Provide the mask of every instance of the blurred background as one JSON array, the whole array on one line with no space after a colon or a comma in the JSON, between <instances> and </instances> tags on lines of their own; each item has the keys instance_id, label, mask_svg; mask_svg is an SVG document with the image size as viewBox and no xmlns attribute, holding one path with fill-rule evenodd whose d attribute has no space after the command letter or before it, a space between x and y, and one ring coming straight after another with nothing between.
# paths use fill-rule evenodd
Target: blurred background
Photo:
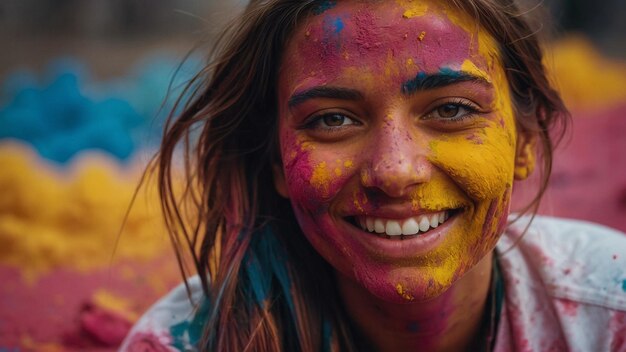
<instances>
[{"instance_id":1,"label":"blurred background","mask_svg":"<svg viewBox=\"0 0 626 352\"><path fill-rule=\"evenodd\" d=\"M149 179L138 194L123 231L118 237L119 229L142 172L156 148L165 119L182 87L203 64L205 52L222 25L246 4L244 0L109 0L3 0L0 4L0 276L0 351L114 351L140 314L181 280L160 216L153 180ZM626 1L553 0L544 2L534 11L547 11L552 18L543 20L543 30L550 38L546 60L551 76L573 112L573 125L556 154L552 180L539 213L592 221L626 231L626 20ZM516 201L519 206L532 195L532 182L516 186ZM193 46L200 43L199 49L187 57Z\"/></svg>"}]
</instances>

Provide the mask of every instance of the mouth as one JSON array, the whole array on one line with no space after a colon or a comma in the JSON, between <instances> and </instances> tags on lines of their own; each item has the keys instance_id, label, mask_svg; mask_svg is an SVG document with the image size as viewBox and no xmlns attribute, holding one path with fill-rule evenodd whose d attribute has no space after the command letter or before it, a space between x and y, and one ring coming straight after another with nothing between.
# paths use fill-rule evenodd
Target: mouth
<instances>
[{"instance_id":1,"label":"mouth","mask_svg":"<svg viewBox=\"0 0 626 352\"><path fill-rule=\"evenodd\" d=\"M443 224L451 218L461 212L461 209L450 209L443 211L419 215L402 219L389 219L370 216L356 216L348 218L348 222L364 231L374 234L380 237L395 240L402 240L420 236L427 233Z\"/></svg>"}]
</instances>

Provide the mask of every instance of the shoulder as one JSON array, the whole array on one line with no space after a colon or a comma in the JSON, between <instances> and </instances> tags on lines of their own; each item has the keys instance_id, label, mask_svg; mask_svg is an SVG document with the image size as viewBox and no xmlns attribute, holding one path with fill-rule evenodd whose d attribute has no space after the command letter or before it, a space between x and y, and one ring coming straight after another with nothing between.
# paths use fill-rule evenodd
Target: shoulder
<instances>
[{"instance_id":1,"label":"shoulder","mask_svg":"<svg viewBox=\"0 0 626 352\"><path fill-rule=\"evenodd\" d=\"M191 294L191 301L183 282L158 301L137 321L124 341L120 350L129 352L138 351L185 351L194 350L191 341L198 337L193 335L201 334L201 326L194 326L195 319L203 301L203 293L199 277L195 276L188 279L187 283Z\"/></svg>"},{"instance_id":2,"label":"shoulder","mask_svg":"<svg viewBox=\"0 0 626 352\"><path fill-rule=\"evenodd\" d=\"M626 310L626 234L606 227L588 222L537 216L532 223L527 232L523 233L528 219L523 218L517 223L509 227L498 244L498 249L501 254L502 261L507 263L509 270L518 271L532 270L541 277L542 283L552 296L568 299L579 300L589 303Z\"/></svg>"},{"instance_id":3,"label":"shoulder","mask_svg":"<svg viewBox=\"0 0 626 352\"><path fill-rule=\"evenodd\" d=\"M509 227L499 242L497 248L505 285L508 320L515 328L516 339L525 338L523 342L532 345L541 341L552 341L551 346L567 347L571 350L593 346L606 346L609 351L614 343L620 343L626 333L626 234L600 225L582 221L537 216L525 233L529 218L524 218Z\"/></svg>"}]
</instances>

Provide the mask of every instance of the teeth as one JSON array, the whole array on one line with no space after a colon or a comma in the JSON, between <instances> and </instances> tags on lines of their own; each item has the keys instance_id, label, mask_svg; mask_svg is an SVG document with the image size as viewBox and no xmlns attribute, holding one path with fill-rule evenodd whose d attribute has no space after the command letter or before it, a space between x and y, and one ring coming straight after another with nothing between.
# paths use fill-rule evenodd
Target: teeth
<instances>
[{"instance_id":1,"label":"teeth","mask_svg":"<svg viewBox=\"0 0 626 352\"><path fill-rule=\"evenodd\" d=\"M430 223L429 219L425 216L421 216L419 222L419 227L421 232L425 232L429 229L430 225Z\"/></svg>"},{"instance_id":2,"label":"teeth","mask_svg":"<svg viewBox=\"0 0 626 352\"><path fill-rule=\"evenodd\" d=\"M443 223L449 218L449 213L445 211L440 212L427 215L422 215L418 217L413 217L402 220L395 220L362 216L357 218L357 221L363 230L389 236L414 235L421 233L426 232L432 228L436 228Z\"/></svg>"},{"instance_id":3,"label":"teeth","mask_svg":"<svg viewBox=\"0 0 626 352\"><path fill-rule=\"evenodd\" d=\"M402 234L402 230L398 221L392 220L388 220L386 226L386 234L390 236L397 236Z\"/></svg>"},{"instance_id":4,"label":"teeth","mask_svg":"<svg viewBox=\"0 0 626 352\"><path fill-rule=\"evenodd\" d=\"M432 216L430 220L430 227L435 228L437 228L439 224L439 213L437 213Z\"/></svg>"},{"instance_id":5,"label":"teeth","mask_svg":"<svg viewBox=\"0 0 626 352\"><path fill-rule=\"evenodd\" d=\"M374 228L376 233L384 233L385 231L385 225L382 219L375 219L374 224Z\"/></svg>"},{"instance_id":6,"label":"teeth","mask_svg":"<svg viewBox=\"0 0 626 352\"><path fill-rule=\"evenodd\" d=\"M409 218L409 219L405 221L402 227L402 234L405 235L413 235L418 233L419 231L419 226L417 222L412 218Z\"/></svg>"}]
</instances>

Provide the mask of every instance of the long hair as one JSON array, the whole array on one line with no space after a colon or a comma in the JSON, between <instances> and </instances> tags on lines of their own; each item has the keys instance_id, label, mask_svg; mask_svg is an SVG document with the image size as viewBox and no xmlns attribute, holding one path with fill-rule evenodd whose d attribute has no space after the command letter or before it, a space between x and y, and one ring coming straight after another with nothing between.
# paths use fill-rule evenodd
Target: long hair
<instances>
[{"instance_id":1,"label":"long hair","mask_svg":"<svg viewBox=\"0 0 626 352\"><path fill-rule=\"evenodd\" d=\"M305 240L298 226L288 201L280 197L273 187L272 166L280 163L277 132L277 79L284 48L298 24L312 13L329 4L329 0L253 0L240 18L229 26L217 42L208 65L189 85L192 95L180 115L170 118L166 126L160 151L155 160L163 212L184 278L193 273L186 264L190 259L202 282L206 302L202 310L203 335L198 344L201 349L220 351L333 350L358 350L356 342L335 290L332 270ZM511 90L519 128L536 134L541 141L544 166L542 186L533 202L537 204L546 187L552 161L553 141L550 131L552 126L567 119L568 114L559 96L549 84L542 61L542 53L535 33L513 2L506 0L450 0L451 4L476 19L476 23L488 31L500 45L500 52ZM182 191L176 191L177 159L182 156L184 186Z\"/></svg>"}]
</instances>

